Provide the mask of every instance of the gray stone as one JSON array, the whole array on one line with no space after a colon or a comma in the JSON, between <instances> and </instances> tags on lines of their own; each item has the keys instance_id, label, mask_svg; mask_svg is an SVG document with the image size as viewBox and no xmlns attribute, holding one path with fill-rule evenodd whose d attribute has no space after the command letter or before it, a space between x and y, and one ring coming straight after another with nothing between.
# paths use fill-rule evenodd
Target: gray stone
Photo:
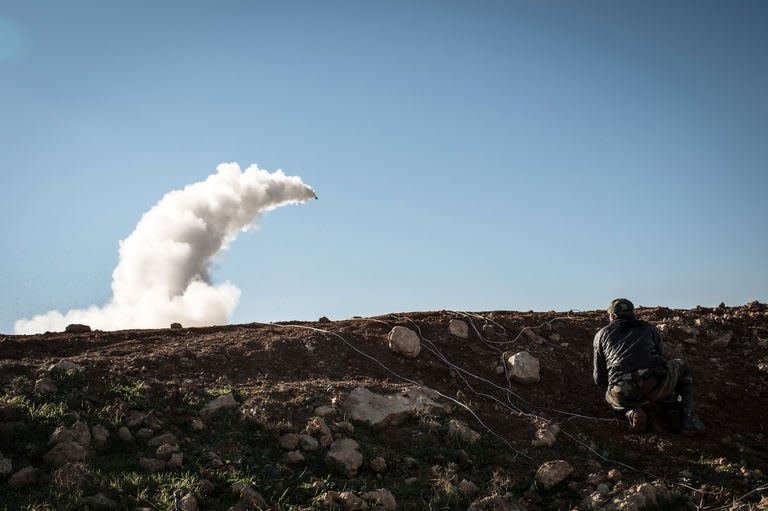
<instances>
[{"instance_id":1,"label":"gray stone","mask_svg":"<svg viewBox=\"0 0 768 511\"><path fill-rule=\"evenodd\" d=\"M383 395L374 393L363 387L358 387L351 391L348 397L344 402L344 406L352 420L365 423L375 427L381 427L399 424L414 413L425 411L440 406L428 396L426 390L418 388L411 388L397 394Z\"/></svg>"},{"instance_id":2,"label":"gray stone","mask_svg":"<svg viewBox=\"0 0 768 511\"><path fill-rule=\"evenodd\" d=\"M539 467L535 476L537 487L547 490L566 480L573 473L574 469L567 461L561 460L547 461Z\"/></svg>"},{"instance_id":3,"label":"gray stone","mask_svg":"<svg viewBox=\"0 0 768 511\"><path fill-rule=\"evenodd\" d=\"M391 351L413 358L418 356L420 352L420 338L416 332L408 328L400 326L396 326L388 333L388 346Z\"/></svg>"},{"instance_id":4,"label":"gray stone","mask_svg":"<svg viewBox=\"0 0 768 511\"><path fill-rule=\"evenodd\" d=\"M183 328L182 324L177 322L175 322L170 324L170 328L173 329L179 329Z\"/></svg>"},{"instance_id":5,"label":"gray stone","mask_svg":"<svg viewBox=\"0 0 768 511\"><path fill-rule=\"evenodd\" d=\"M204 416L208 416L212 415L220 410L233 408L238 406L238 403L231 392L220 396L208 402L202 409L200 413Z\"/></svg>"},{"instance_id":6,"label":"gray stone","mask_svg":"<svg viewBox=\"0 0 768 511\"><path fill-rule=\"evenodd\" d=\"M451 319L449 322L449 332L453 335L464 339L468 338L469 334L469 328L468 324L464 321L459 319Z\"/></svg>"},{"instance_id":7,"label":"gray stone","mask_svg":"<svg viewBox=\"0 0 768 511\"><path fill-rule=\"evenodd\" d=\"M363 462L363 457L359 450L359 445L354 439L340 439L333 442L325 459L332 465L341 468L346 475L350 477L354 477Z\"/></svg>"},{"instance_id":8,"label":"gray stone","mask_svg":"<svg viewBox=\"0 0 768 511\"><path fill-rule=\"evenodd\" d=\"M540 380L540 364L538 359L525 351L521 351L507 358L507 364L510 377L514 380L521 383L538 383Z\"/></svg>"}]
</instances>

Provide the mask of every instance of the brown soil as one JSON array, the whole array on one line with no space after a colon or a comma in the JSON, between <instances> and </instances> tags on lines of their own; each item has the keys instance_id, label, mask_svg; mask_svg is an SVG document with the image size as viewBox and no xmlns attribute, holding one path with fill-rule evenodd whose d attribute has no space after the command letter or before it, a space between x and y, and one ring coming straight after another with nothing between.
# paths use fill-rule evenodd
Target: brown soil
<instances>
[{"instance_id":1,"label":"brown soil","mask_svg":"<svg viewBox=\"0 0 768 511\"><path fill-rule=\"evenodd\" d=\"M566 508L580 504L589 473L617 466L630 482L662 480L692 501L706 505L725 504L766 483L757 468L768 473L768 446L765 416L768 391L768 308L757 303L737 308L674 310L660 307L639 309L639 317L665 326L663 334L669 356L685 358L693 369L698 412L708 428L705 437L689 438L665 431L640 435L627 433L624 425L605 403L600 390L591 382L592 336L606 321L604 312L546 313L497 311L478 313L472 322L485 336L482 340L474 330L466 340L450 335L447 322L461 315L448 311L400 314L332 322L256 324L193 328L0 337L0 384L8 391L25 377L34 380L40 369L65 358L87 367L85 397L94 402L105 399L116 382L144 381L156 391L181 396L195 390L231 387L263 424L304 425L315 406L327 403L360 385L375 391L395 390L410 385L394 374L414 380L468 405L484 422L511 444L514 450L502 444L457 406L453 414L483 433L491 454L478 454L473 467L459 466L481 486L482 494L490 494L501 473L530 509ZM470 378L474 392L427 348L414 360L389 352L385 338L392 325L415 326L456 366L506 388L505 377L494 372L500 351L527 351L541 360L541 383L530 385L511 383L509 400L501 389ZM371 433L371 451L408 457L418 443L446 445L440 434L409 424ZM539 463L554 459L567 459L576 469L570 490L524 494ZM529 413L559 423L564 431L552 448L531 447L536 418L514 414L474 391L492 395ZM331 334L287 325L297 325L331 331L377 361L367 358ZM746 497L745 502L757 502L765 492L761 490ZM489 335L486 319L504 327ZM712 342L729 332L733 334L728 344ZM405 496L398 496L404 507L419 508ZM440 459L422 459L418 462L439 466ZM521 334L523 327L535 327L536 335ZM409 475L401 471L390 475L398 479Z\"/></svg>"}]
</instances>

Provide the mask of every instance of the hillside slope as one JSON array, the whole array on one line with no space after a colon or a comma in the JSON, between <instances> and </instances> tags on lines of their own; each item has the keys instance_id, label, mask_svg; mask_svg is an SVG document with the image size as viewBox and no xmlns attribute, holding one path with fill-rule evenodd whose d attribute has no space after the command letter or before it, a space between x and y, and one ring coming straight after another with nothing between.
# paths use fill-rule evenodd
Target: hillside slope
<instances>
[{"instance_id":1,"label":"hillside slope","mask_svg":"<svg viewBox=\"0 0 768 511\"><path fill-rule=\"evenodd\" d=\"M604 312L428 312L310 323L250 324L204 328L44 334L0 337L0 509L323 509L334 506L355 509L421 509L494 509L685 508L694 504L705 510L733 504L744 509L768 508L768 442L764 417L768 398L768 307L757 302L738 308L680 310L640 308L637 315L661 326L669 357L684 357L693 368L698 411L709 429L703 438L686 438L671 432L673 425L659 422L656 431L641 435L627 433L623 421L608 408L591 378L592 336L606 321ZM351 407L350 392L359 387L384 395L406 391L419 384L436 404L391 417L386 424L374 426L362 420ZM540 361L540 382L525 384L506 378L501 357L525 350ZM387 336L394 325L420 332L420 353L414 358L389 350ZM564 459L574 470L551 488L541 464ZM466 339L449 330L451 320L462 320L469 330ZM542 437L557 436L552 445L531 445L538 433Z\"/></svg>"}]
</instances>

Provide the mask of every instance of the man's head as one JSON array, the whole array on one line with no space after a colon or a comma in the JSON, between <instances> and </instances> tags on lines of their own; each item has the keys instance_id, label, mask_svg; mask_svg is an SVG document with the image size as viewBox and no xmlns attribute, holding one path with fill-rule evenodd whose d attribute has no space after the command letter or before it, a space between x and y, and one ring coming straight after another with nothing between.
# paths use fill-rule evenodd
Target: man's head
<instances>
[{"instance_id":1,"label":"man's head","mask_svg":"<svg viewBox=\"0 0 768 511\"><path fill-rule=\"evenodd\" d=\"M612 321L618 318L629 319L634 318L634 306L630 300L623 298L617 298L612 301L607 310L610 320Z\"/></svg>"}]
</instances>

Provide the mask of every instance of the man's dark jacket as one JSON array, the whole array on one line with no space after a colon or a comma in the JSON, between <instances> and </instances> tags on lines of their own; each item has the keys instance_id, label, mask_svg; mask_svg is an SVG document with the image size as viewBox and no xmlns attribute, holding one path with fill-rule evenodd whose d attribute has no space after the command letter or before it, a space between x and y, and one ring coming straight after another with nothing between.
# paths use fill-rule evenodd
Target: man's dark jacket
<instances>
[{"instance_id":1,"label":"man's dark jacket","mask_svg":"<svg viewBox=\"0 0 768 511\"><path fill-rule=\"evenodd\" d=\"M661 336L655 325L641 320L622 318L618 318L605 327L598 331L594 338L593 345L594 361L593 376L594 382L604 389L618 381L623 374L646 368L651 368L665 365Z\"/></svg>"}]
</instances>

